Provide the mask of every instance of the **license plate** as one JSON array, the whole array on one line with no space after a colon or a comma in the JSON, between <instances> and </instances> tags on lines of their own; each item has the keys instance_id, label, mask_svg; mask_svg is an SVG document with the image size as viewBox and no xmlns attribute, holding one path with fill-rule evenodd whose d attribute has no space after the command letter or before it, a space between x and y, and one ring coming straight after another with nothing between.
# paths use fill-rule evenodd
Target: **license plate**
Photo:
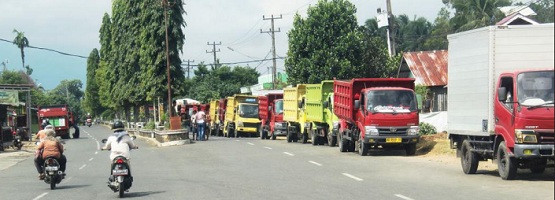
<instances>
[{"instance_id":1,"label":"license plate","mask_svg":"<svg viewBox=\"0 0 555 200\"><path fill-rule=\"evenodd\" d=\"M128 169L123 169L119 170L113 170L112 173L114 175L128 175Z\"/></svg>"},{"instance_id":2,"label":"license plate","mask_svg":"<svg viewBox=\"0 0 555 200\"><path fill-rule=\"evenodd\" d=\"M44 169L47 171L57 171L58 169L58 167L56 166L48 166Z\"/></svg>"},{"instance_id":3,"label":"license plate","mask_svg":"<svg viewBox=\"0 0 555 200\"><path fill-rule=\"evenodd\" d=\"M400 143L402 142L402 138L386 138L386 143Z\"/></svg>"}]
</instances>

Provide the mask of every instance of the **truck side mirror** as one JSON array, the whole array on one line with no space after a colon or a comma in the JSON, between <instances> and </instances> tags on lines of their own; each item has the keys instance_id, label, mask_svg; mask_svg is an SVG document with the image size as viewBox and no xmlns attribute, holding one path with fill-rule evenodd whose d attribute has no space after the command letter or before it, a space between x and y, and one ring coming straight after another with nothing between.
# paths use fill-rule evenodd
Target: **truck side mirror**
<instances>
[{"instance_id":1,"label":"truck side mirror","mask_svg":"<svg viewBox=\"0 0 555 200\"><path fill-rule=\"evenodd\" d=\"M355 99L354 104L355 109L359 109L360 107L360 100L356 100Z\"/></svg>"},{"instance_id":2,"label":"truck side mirror","mask_svg":"<svg viewBox=\"0 0 555 200\"><path fill-rule=\"evenodd\" d=\"M498 97L499 101L505 101L507 100L506 96L507 98L507 91L505 87L502 87L498 88Z\"/></svg>"},{"instance_id":3,"label":"truck side mirror","mask_svg":"<svg viewBox=\"0 0 555 200\"><path fill-rule=\"evenodd\" d=\"M323 107L326 108L330 107L329 106L329 102L328 101L324 101L323 103Z\"/></svg>"}]
</instances>

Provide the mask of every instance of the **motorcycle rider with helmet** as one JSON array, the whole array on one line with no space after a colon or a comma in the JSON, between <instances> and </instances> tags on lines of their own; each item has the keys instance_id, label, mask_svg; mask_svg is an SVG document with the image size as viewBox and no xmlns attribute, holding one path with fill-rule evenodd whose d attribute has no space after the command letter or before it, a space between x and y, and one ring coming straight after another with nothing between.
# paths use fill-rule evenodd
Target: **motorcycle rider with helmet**
<instances>
[{"instance_id":1,"label":"motorcycle rider with helmet","mask_svg":"<svg viewBox=\"0 0 555 200\"><path fill-rule=\"evenodd\" d=\"M126 158L129 166L130 156L130 150L138 148L134 143L129 135L125 130L124 125L121 121L115 121L112 126L114 133L110 136L108 138L106 142L104 147L102 147L102 150L110 150L111 152L110 157L110 161L112 161L118 156L122 156ZM110 175L108 187L112 187L111 183L114 177ZM130 166L129 169L129 177L133 180L131 173ZM113 167L113 162L110 169L111 171Z\"/></svg>"},{"instance_id":2,"label":"motorcycle rider with helmet","mask_svg":"<svg viewBox=\"0 0 555 200\"><path fill-rule=\"evenodd\" d=\"M36 168L39 174L39 180L43 180L45 177L43 166L44 164L44 160L49 157L53 157L57 160L60 165L60 171L62 171L62 178L65 177L65 172L67 160L64 154L64 148L61 141L55 138L56 132L52 129L46 129L45 131L47 136L39 145L37 148L35 157L34 162Z\"/></svg>"}]
</instances>

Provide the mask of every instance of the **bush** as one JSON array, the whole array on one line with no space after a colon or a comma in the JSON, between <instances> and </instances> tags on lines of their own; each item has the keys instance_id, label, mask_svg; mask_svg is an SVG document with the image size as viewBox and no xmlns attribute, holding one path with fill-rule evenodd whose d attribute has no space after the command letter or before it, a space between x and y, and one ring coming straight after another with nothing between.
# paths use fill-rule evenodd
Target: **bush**
<instances>
[{"instance_id":1,"label":"bush","mask_svg":"<svg viewBox=\"0 0 555 200\"><path fill-rule=\"evenodd\" d=\"M148 129L153 130L155 129L155 122L153 121L151 121L147 123L144 127L144 129Z\"/></svg>"},{"instance_id":2,"label":"bush","mask_svg":"<svg viewBox=\"0 0 555 200\"><path fill-rule=\"evenodd\" d=\"M436 128L432 125L428 123L422 122L420 122L419 126L420 130L419 131L419 135L429 135L436 134L437 132Z\"/></svg>"}]
</instances>

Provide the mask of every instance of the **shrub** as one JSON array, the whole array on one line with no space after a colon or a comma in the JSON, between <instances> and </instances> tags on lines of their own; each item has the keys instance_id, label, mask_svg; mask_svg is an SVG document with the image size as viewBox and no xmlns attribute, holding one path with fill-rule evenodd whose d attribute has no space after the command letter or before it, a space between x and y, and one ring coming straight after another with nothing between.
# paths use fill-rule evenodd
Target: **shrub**
<instances>
[{"instance_id":1,"label":"shrub","mask_svg":"<svg viewBox=\"0 0 555 200\"><path fill-rule=\"evenodd\" d=\"M419 126L420 130L419 131L419 135L429 135L436 134L437 132L436 128L432 125L428 123L422 122L420 122Z\"/></svg>"},{"instance_id":2,"label":"shrub","mask_svg":"<svg viewBox=\"0 0 555 200\"><path fill-rule=\"evenodd\" d=\"M146 129L154 130L155 128L155 122L153 121L151 121L147 123L144 127Z\"/></svg>"}]
</instances>

